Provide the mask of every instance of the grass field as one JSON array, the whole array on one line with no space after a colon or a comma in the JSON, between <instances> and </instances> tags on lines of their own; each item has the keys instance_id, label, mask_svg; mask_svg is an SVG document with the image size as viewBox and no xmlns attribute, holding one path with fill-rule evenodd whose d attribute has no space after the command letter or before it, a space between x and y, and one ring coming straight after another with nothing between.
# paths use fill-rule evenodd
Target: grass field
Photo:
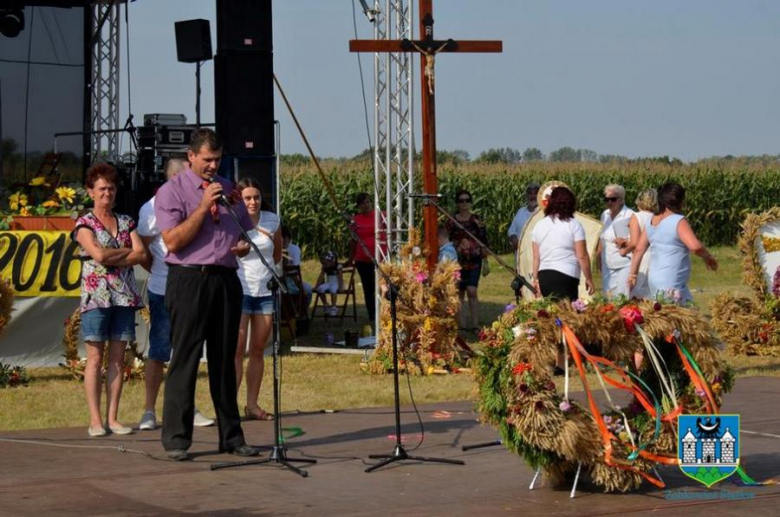
<instances>
[{"instance_id":1,"label":"grass field","mask_svg":"<svg viewBox=\"0 0 780 517\"><path fill-rule=\"evenodd\" d=\"M390 376L374 376L362 373L359 366L361 356L313 354L287 354L282 359L282 409L306 411L392 405L392 382ZM31 369L32 383L26 387L0 390L0 430L17 430L88 425L88 417L82 385L63 369ZM748 293L741 280L741 258L736 248L725 247L711 249L720 262L718 273L706 271L701 260L694 258L691 285L695 301L705 314L709 314L709 300L722 291ZM409 378L416 403L431 403L442 401L472 399L475 394L475 384L470 374ZM490 275L482 279L480 286L480 318L483 325L491 323L514 298L509 285L512 277L492 262ZM359 330L367 321L362 302L362 289L358 284L357 291L359 320L355 323L346 319L344 324L316 322L308 335L298 340L300 345L322 344L326 331L338 336L348 329ZM120 409L120 421L136 426L143 410L144 392L143 380L126 382ZM730 359L739 376L764 375L780 375L780 358L734 357ZM213 407L209 399L206 372L203 366L197 387L197 404L206 414L213 415ZM261 392L261 406L271 410L271 384L264 382ZM311 260L303 265L304 276L309 282L317 278L317 265ZM402 378L402 403L409 403L409 389ZM243 388L239 398L239 406L243 406L244 397ZM580 382L575 378L571 385L576 389ZM158 415L161 411L162 396L158 401ZM476 337L469 334L468 340L475 343Z\"/></svg>"}]
</instances>

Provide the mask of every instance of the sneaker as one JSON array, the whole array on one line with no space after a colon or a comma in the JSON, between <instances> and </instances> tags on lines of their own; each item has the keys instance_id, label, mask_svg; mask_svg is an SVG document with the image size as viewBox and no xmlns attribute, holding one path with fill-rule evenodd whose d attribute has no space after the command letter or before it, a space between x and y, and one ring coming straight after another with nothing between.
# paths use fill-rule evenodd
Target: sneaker
<instances>
[{"instance_id":1,"label":"sneaker","mask_svg":"<svg viewBox=\"0 0 780 517\"><path fill-rule=\"evenodd\" d=\"M337 316L338 314L338 307L334 306L330 306L328 310L328 314L331 316Z\"/></svg>"},{"instance_id":2,"label":"sneaker","mask_svg":"<svg viewBox=\"0 0 780 517\"><path fill-rule=\"evenodd\" d=\"M211 426L215 424L215 420L206 417L197 409L195 409L194 417L193 421L193 425L197 427L207 427Z\"/></svg>"},{"instance_id":3,"label":"sneaker","mask_svg":"<svg viewBox=\"0 0 780 517\"><path fill-rule=\"evenodd\" d=\"M141 420L139 424L139 430L153 430L157 428L156 416L153 411L146 411L142 416Z\"/></svg>"}]
</instances>

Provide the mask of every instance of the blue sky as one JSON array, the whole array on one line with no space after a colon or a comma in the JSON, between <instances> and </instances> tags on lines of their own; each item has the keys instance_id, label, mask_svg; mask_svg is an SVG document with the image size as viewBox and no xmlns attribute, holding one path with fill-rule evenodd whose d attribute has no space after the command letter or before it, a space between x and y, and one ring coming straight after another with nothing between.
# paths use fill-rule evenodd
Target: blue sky
<instances>
[{"instance_id":1,"label":"blue sky","mask_svg":"<svg viewBox=\"0 0 780 517\"><path fill-rule=\"evenodd\" d=\"M765 0L555 0L435 0L436 38L504 40L503 54L442 55L436 62L438 148L467 150L473 157L489 147L540 148L545 154L562 146L591 149L599 153L635 156L668 155L690 160L713 155L780 153L777 137L780 127L780 2ZM356 55L348 53L348 40L353 38L353 0L275 0L274 5L274 67L318 156L353 156L368 146ZM176 62L174 21L196 18L210 19L216 49L215 2L211 0L138 0L130 5L130 58L132 109L139 124L144 113L184 113L194 122L194 65ZM306 152L277 94L276 115L282 124L281 145L283 153ZM213 120L213 61L203 65L203 120ZM371 117L372 61L369 55L362 57ZM126 62L123 50L121 121L127 113ZM370 38L372 27L358 11L357 24L360 38ZM420 116L416 111L416 131L419 137Z\"/></svg>"}]
</instances>

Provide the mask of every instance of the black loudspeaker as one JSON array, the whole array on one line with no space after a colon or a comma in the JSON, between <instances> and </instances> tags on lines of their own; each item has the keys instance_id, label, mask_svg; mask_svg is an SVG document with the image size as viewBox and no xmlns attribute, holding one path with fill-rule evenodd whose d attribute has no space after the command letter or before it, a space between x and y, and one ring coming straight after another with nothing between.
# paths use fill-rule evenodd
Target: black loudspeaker
<instances>
[{"instance_id":1,"label":"black loudspeaker","mask_svg":"<svg viewBox=\"0 0 780 517\"><path fill-rule=\"evenodd\" d=\"M273 211L278 212L278 201L276 198L277 174L276 165L276 156L248 155L239 156L223 155L218 173L222 176L236 182L245 177L251 177L260 183L264 202L272 207Z\"/></svg>"},{"instance_id":2,"label":"black loudspeaker","mask_svg":"<svg viewBox=\"0 0 780 517\"><path fill-rule=\"evenodd\" d=\"M210 24L208 20L202 19L175 22L175 29L177 53L177 57L178 61L192 63L210 60L213 56L211 42Z\"/></svg>"},{"instance_id":3,"label":"black loudspeaker","mask_svg":"<svg viewBox=\"0 0 780 517\"><path fill-rule=\"evenodd\" d=\"M273 48L272 41L272 0L217 0L217 31L218 51L256 51L271 52Z\"/></svg>"},{"instance_id":4,"label":"black loudspeaker","mask_svg":"<svg viewBox=\"0 0 780 517\"><path fill-rule=\"evenodd\" d=\"M215 93L216 129L225 142L224 151L226 155L275 155L273 83L273 55L269 52L231 52L225 51L218 53L215 59Z\"/></svg>"}]
</instances>

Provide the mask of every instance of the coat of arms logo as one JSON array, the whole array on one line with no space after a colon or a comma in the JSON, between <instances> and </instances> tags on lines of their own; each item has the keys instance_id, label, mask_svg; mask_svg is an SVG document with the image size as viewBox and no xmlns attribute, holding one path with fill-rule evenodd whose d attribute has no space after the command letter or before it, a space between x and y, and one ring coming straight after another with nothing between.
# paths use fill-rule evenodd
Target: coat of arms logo
<instances>
[{"instance_id":1,"label":"coat of arms logo","mask_svg":"<svg viewBox=\"0 0 780 517\"><path fill-rule=\"evenodd\" d=\"M680 468L685 474L709 487L735 473L739 466L739 428L740 424L739 415L679 415L678 420L678 457L680 461Z\"/></svg>"}]
</instances>

